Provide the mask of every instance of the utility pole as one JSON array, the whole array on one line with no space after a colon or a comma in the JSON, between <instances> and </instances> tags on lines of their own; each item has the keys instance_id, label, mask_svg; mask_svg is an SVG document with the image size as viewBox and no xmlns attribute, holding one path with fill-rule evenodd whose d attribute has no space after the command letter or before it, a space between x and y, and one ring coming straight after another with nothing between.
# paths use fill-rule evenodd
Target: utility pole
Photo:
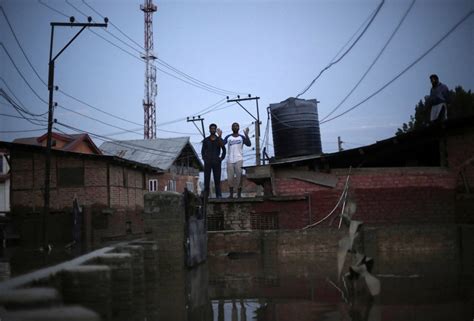
<instances>
[{"instance_id":1,"label":"utility pole","mask_svg":"<svg viewBox=\"0 0 474 321\"><path fill-rule=\"evenodd\" d=\"M343 151L342 145L343 141L341 139L339 135L338 137L338 150L339 152Z\"/></svg>"},{"instance_id":2,"label":"utility pole","mask_svg":"<svg viewBox=\"0 0 474 321\"><path fill-rule=\"evenodd\" d=\"M194 125L201 134L203 136L203 140L205 138L205 134L204 123L203 125L204 118L200 118L202 117L200 115L196 117L194 116L193 115L191 120L190 117L187 117L187 122L193 122ZM202 132L201 131L197 125L195 123L196 121L200 121L201 122Z\"/></svg>"},{"instance_id":3,"label":"utility pole","mask_svg":"<svg viewBox=\"0 0 474 321\"><path fill-rule=\"evenodd\" d=\"M156 103L155 98L157 94L156 73L156 68L154 64L156 57L153 52L153 13L157 11L157 6L153 4L153 0L144 0L144 4L140 5L140 9L144 12L145 26L145 33L144 44L145 52L142 57L145 61L146 65L145 76L145 89L143 102L144 116L144 139L152 139L156 138Z\"/></svg>"},{"instance_id":4,"label":"utility pole","mask_svg":"<svg viewBox=\"0 0 474 321\"><path fill-rule=\"evenodd\" d=\"M51 22L50 54L49 55L48 84L49 95L48 114L47 144L46 147L45 173L44 190L44 205L42 221L42 234L43 249L46 249L47 245L47 219L49 215L50 203L50 189L51 155L52 136L53 114L54 113L53 106L53 98L54 90L58 90L58 87L54 85L54 75L55 61L66 49L82 32L86 27L107 27L108 18L104 18L104 23L91 23L92 18L88 16L88 23L75 23L75 18L70 16L70 22ZM71 40L53 57L54 29L56 27L82 27Z\"/></svg>"},{"instance_id":5,"label":"utility pole","mask_svg":"<svg viewBox=\"0 0 474 321\"><path fill-rule=\"evenodd\" d=\"M259 116L259 110L258 101L261 97L252 97L249 93L248 97L244 98L240 98L240 95L237 96L237 99L229 99L228 95L227 97L227 102L235 102L251 116L255 121L255 135L256 141L255 139L256 160L256 164L257 166L261 164L260 145L260 126L261 124ZM246 101L249 100L255 100L256 104L257 117L256 117L247 110L240 102L242 101Z\"/></svg>"}]
</instances>

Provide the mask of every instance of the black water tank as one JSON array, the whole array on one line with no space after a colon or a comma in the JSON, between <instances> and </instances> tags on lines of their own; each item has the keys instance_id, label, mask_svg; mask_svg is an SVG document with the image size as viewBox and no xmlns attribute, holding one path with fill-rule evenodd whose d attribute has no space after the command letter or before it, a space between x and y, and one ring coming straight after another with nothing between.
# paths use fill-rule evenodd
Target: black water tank
<instances>
[{"instance_id":1,"label":"black water tank","mask_svg":"<svg viewBox=\"0 0 474 321\"><path fill-rule=\"evenodd\" d=\"M272 128L275 156L278 159L298 156L313 155L318 155L322 153L321 142L316 99L307 100L294 98L290 98L277 104L270 104L269 108L271 114Z\"/></svg>"}]
</instances>

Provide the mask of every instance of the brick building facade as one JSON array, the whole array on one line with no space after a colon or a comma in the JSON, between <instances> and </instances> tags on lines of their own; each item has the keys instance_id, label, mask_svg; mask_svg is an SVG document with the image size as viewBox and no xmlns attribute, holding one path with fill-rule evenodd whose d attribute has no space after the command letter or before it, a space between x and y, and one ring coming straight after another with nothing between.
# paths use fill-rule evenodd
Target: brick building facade
<instances>
[{"instance_id":1,"label":"brick building facade","mask_svg":"<svg viewBox=\"0 0 474 321\"><path fill-rule=\"evenodd\" d=\"M148 177L158 175L158 170L146 165L111 156L77 153L58 150L52 150L51 169L50 212L46 220L48 242L57 243L69 243L72 238L72 209L74 197L82 208L83 218L83 239L88 246L94 246L111 239L142 235L144 230L142 215ZM0 147L8 149L10 154L11 200L11 218L20 236L21 241L27 243L36 243L41 241L44 197L43 197L45 153L45 147L39 146L0 142Z\"/></svg>"},{"instance_id":2,"label":"brick building facade","mask_svg":"<svg viewBox=\"0 0 474 321\"><path fill-rule=\"evenodd\" d=\"M263 186L266 196L254 199L243 199L231 204L225 201L211 201L209 211L210 230L229 229L299 229L323 219L336 205L342 193L348 176L349 180L350 193L357 205L356 218L370 224L429 223L474 223L474 198L471 190L474 185L474 118L450 121L398 136L367 146L331 154L315 155L273 160L269 165L248 167L246 171L249 179Z\"/></svg>"}]
</instances>

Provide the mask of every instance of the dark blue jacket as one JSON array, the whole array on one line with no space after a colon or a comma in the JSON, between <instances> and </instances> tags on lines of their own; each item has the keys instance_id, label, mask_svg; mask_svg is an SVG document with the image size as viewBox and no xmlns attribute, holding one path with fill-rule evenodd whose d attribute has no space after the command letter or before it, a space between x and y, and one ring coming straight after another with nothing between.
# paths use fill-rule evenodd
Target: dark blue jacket
<instances>
[{"instance_id":1,"label":"dark blue jacket","mask_svg":"<svg viewBox=\"0 0 474 321\"><path fill-rule=\"evenodd\" d=\"M218 136L213 142L208 135L202 142L201 156L204 162L213 162L220 161L224 159L226 155L226 149L224 146L222 139Z\"/></svg>"}]
</instances>

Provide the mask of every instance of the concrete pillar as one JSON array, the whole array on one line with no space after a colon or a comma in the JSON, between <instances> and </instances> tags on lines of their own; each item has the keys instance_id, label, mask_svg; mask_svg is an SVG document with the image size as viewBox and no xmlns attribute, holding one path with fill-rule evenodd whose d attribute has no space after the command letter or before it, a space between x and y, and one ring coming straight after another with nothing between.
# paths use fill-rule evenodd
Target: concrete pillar
<instances>
[{"instance_id":1,"label":"concrete pillar","mask_svg":"<svg viewBox=\"0 0 474 321\"><path fill-rule=\"evenodd\" d=\"M185 216L183 195L175 192L156 192L145 194L144 215L144 223L150 233L148 237L157 242L159 248L160 258L159 262L160 270L160 274L177 270L183 270L185 266L185 254L184 250L185 242Z\"/></svg>"},{"instance_id":2,"label":"concrete pillar","mask_svg":"<svg viewBox=\"0 0 474 321\"><path fill-rule=\"evenodd\" d=\"M160 298L158 315L160 320L169 320L186 321L185 266L185 219L184 198L182 194L174 192L155 192L145 194L144 201L144 223L150 233L147 236L158 244L159 252L159 266L160 282L156 294Z\"/></svg>"},{"instance_id":3,"label":"concrete pillar","mask_svg":"<svg viewBox=\"0 0 474 321\"><path fill-rule=\"evenodd\" d=\"M144 247L137 245L127 245L116 248L116 253L128 253L132 255L132 276L133 290L132 294L133 314L131 317L131 320L137 320L137 321L145 319L145 282L144 259Z\"/></svg>"},{"instance_id":4,"label":"concrete pillar","mask_svg":"<svg viewBox=\"0 0 474 321\"><path fill-rule=\"evenodd\" d=\"M129 320L133 310L132 299L133 288L132 269L132 255L128 253L112 253L101 255L90 261L89 264L106 265L111 269L111 294L112 302L111 308L112 314L111 319L115 321Z\"/></svg>"},{"instance_id":5,"label":"concrete pillar","mask_svg":"<svg viewBox=\"0 0 474 321\"><path fill-rule=\"evenodd\" d=\"M108 266L100 265L84 265L82 266L71 267L61 271L62 287L62 291L64 303L69 304L79 304L98 313L103 321L111 320L111 288L112 284L111 277L111 270Z\"/></svg>"},{"instance_id":6,"label":"concrete pillar","mask_svg":"<svg viewBox=\"0 0 474 321\"><path fill-rule=\"evenodd\" d=\"M134 245L138 245L143 247L144 251L144 261L145 283L145 307L147 319L149 321L155 321L159 320L159 306L160 302L159 291L159 259L158 246L155 241L139 241L131 243Z\"/></svg>"},{"instance_id":7,"label":"concrete pillar","mask_svg":"<svg viewBox=\"0 0 474 321\"><path fill-rule=\"evenodd\" d=\"M3 306L6 310L28 309L32 308L47 307L57 306L61 304L61 297L59 293L56 289L52 288L39 287L37 288L15 289L0 292L0 306Z\"/></svg>"},{"instance_id":8,"label":"concrete pillar","mask_svg":"<svg viewBox=\"0 0 474 321\"><path fill-rule=\"evenodd\" d=\"M143 255L144 257L144 266L145 280L148 282L152 280L157 280L159 276L159 250L157 242L153 241L136 241L130 245L137 245L142 247L144 251Z\"/></svg>"},{"instance_id":9,"label":"concrete pillar","mask_svg":"<svg viewBox=\"0 0 474 321\"><path fill-rule=\"evenodd\" d=\"M61 306L63 307L58 307L38 309L22 310L10 312L0 312L0 320L17 321L99 321L101 320L98 314L83 307L77 306Z\"/></svg>"}]
</instances>

